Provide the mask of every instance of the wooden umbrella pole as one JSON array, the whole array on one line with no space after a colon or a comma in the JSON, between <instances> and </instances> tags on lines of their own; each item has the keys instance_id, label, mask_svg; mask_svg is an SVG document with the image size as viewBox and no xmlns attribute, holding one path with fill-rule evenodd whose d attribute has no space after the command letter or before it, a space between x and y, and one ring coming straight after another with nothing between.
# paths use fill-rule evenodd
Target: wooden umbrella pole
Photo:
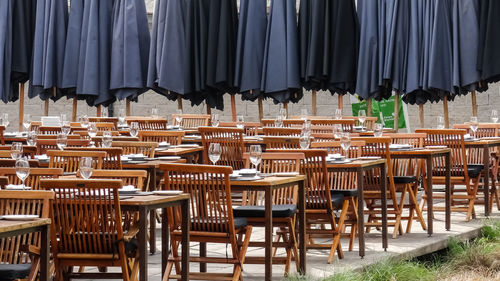
<instances>
[{"instance_id":1,"label":"wooden umbrella pole","mask_svg":"<svg viewBox=\"0 0 500 281\"><path fill-rule=\"evenodd\" d=\"M312 92L312 114L313 116L317 116L317 92L318 91L314 90Z\"/></svg>"},{"instance_id":2,"label":"wooden umbrella pole","mask_svg":"<svg viewBox=\"0 0 500 281\"><path fill-rule=\"evenodd\" d=\"M286 119L290 118L289 117L288 104L289 103L284 103L283 106L286 112Z\"/></svg>"},{"instance_id":3,"label":"wooden umbrella pole","mask_svg":"<svg viewBox=\"0 0 500 281\"><path fill-rule=\"evenodd\" d=\"M372 100L370 97L367 101L367 114L370 118L372 115Z\"/></svg>"},{"instance_id":4,"label":"wooden umbrella pole","mask_svg":"<svg viewBox=\"0 0 500 281\"><path fill-rule=\"evenodd\" d=\"M419 106L419 114L420 124L420 128L425 128L424 117L424 106L425 105L421 104Z\"/></svg>"},{"instance_id":5,"label":"wooden umbrella pole","mask_svg":"<svg viewBox=\"0 0 500 281\"><path fill-rule=\"evenodd\" d=\"M126 102L126 116L131 116L131 107L130 100L127 99Z\"/></svg>"},{"instance_id":6,"label":"wooden umbrella pole","mask_svg":"<svg viewBox=\"0 0 500 281\"><path fill-rule=\"evenodd\" d=\"M20 83L19 98L19 131L23 131L23 127L24 111L24 83Z\"/></svg>"},{"instance_id":7,"label":"wooden umbrella pole","mask_svg":"<svg viewBox=\"0 0 500 281\"><path fill-rule=\"evenodd\" d=\"M259 121L262 121L263 117L263 102L262 97L259 97L258 99L258 103L259 117Z\"/></svg>"},{"instance_id":8,"label":"wooden umbrella pole","mask_svg":"<svg viewBox=\"0 0 500 281\"><path fill-rule=\"evenodd\" d=\"M182 97L183 96L179 95L177 97L178 106L178 110L182 110L183 108Z\"/></svg>"},{"instance_id":9,"label":"wooden umbrella pole","mask_svg":"<svg viewBox=\"0 0 500 281\"><path fill-rule=\"evenodd\" d=\"M74 98L73 98L72 115L72 122L76 122L77 116L77 101L78 101L76 97Z\"/></svg>"},{"instance_id":10,"label":"wooden umbrella pole","mask_svg":"<svg viewBox=\"0 0 500 281\"><path fill-rule=\"evenodd\" d=\"M338 108L342 110L343 110L343 95L340 95L339 93L338 98Z\"/></svg>"},{"instance_id":11,"label":"wooden umbrella pole","mask_svg":"<svg viewBox=\"0 0 500 281\"><path fill-rule=\"evenodd\" d=\"M230 95L231 97L231 103L232 117L232 121L235 122L236 122L236 118L237 114L236 109L236 102L235 95Z\"/></svg>"},{"instance_id":12,"label":"wooden umbrella pole","mask_svg":"<svg viewBox=\"0 0 500 281\"><path fill-rule=\"evenodd\" d=\"M99 105L97 108L97 117L101 117L101 113L102 107Z\"/></svg>"},{"instance_id":13,"label":"wooden umbrella pole","mask_svg":"<svg viewBox=\"0 0 500 281\"><path fill-rule=\"evenodd\" d=\"M394 102L394 129L397 133L398 132L399 126L399 96L400 98L399 92L397 92L395 93Z\"/></svg>"},{"instance_id":14,"label":"wooden umbrella pole","mask_svg":"<svg viewBox=\"0 0 500 281\"><path fill-rule=\"evenodd\" d=\"M472 105L472 110L473 116L478 116L478 111L476 95L476 91L472 91L471 93Z\"/></svg>"},{"instance_id":15,"label":"wooden umbrella pole","mask_svg":"<svg viewBox=\"0 0 500 281\"><path fill-rule=\"evenodd\" d=\"M448 96L445 96L443 102L444 116L445 124L445 128L449 129L448 128L450 127L449 120L448 102Z\"/></svg>"},{"instance_id":16,"label":"wooden umbrella pole","mask_svg":"<svg viewBox=\"0 0 500 281\"><path fill-rule=\"evenodd\" d=\"M211 109L208 105L209 104L206 104L207 108L207 115L211 115L212 114Z\"/></svg>"}]
</instances>

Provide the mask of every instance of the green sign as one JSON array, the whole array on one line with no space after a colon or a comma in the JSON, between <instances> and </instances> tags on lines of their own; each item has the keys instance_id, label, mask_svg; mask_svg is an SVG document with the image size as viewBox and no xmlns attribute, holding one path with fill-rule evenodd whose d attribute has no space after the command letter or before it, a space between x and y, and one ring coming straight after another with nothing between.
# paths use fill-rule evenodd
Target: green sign
<instances>
[{"instance_id":1,"label":"green sign","mask_svg":"<svg viewBox=\"0 0 500 281\"><path fill-rule=\"evenodd\" d=\"M372 116L379 117L378 123L383 123L385 128L394 128L394 95L388 99L380 101L372 101ZM358 110L364 110L367 112L367 101L362 101L357 98L357 102L352 102L352 108L353 116L358 116ZM404 114L402 102L399 96L399 116L398 125L399 129L406 128L406 124Z\"/></svg>"}]
</instances>

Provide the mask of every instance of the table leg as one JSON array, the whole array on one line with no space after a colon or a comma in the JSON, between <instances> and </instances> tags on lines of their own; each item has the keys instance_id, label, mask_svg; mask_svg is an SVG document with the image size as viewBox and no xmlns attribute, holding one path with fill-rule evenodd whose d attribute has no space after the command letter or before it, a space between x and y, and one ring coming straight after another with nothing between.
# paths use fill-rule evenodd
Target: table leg
<instances>
[{"instance_id":1,"label":"table leg","mask_svg":"<svg viewBox=\"0 0 500 281\"><path fill-rule=\"evenodd\" d=\"M387 180L386 169L386 165L384 162L384 164L380 166L381 172L381 198L382 220L382 244L385 251L386 251L388 247L387 220Z\"/></svg>"},{"instance_id":2,"label":"table leg","mask_svg":"<svg viewBox=\"0 0 500 281\"><path fill-rule=\"evenodd\" d=\"M489 148L487 144L483 149L484 175L484 198L485 216L489 216L489 193L490 189L489 174L490 170L489 169L489 156L490 158L489 152Z\"/></svg>"},{"instance_id":3,"label":"table leg","mask_svg":"<svg viewBox=\"0 0 500 281\"><path fill-rule=\"evenodd\" d=\"M298 219L299 219L298 223L299 229L299 243L300 259L299 257L300 265L300 274L305 274L306 272L306 216L305 211L306 213L305 198L305 185L304 181L300 181L299 184L298 194L299 214Z\"/></svg>"},{"instance_id":4,"label":"table leg","mask_svg":"<svg viewBox=\"0 0 500 281\"><path fill-rule=\"evenodd\" d=\"M50 257L49 251L50 239L50 227L51 226L48 225L44 226L41 232L41 239L40 260L40 281L49 281L50 279L49 265Z\"/></svg>"},{"instance_id":5,"label":"table leg","mask_svg":"<svg viewBox=\"0 0 500 281\"><path fill-rule=\"evenodd\" d=\"M165 271L167 266L169 254L169 230L168 223L167 208L163 208L162 211L162 250L161 254L162 258L162 268L161 266L162 272L162 281L165 274Z\"/></svg>"},{"instance_id":6,"label":"table leg","mask_svg":"<svg viewBox=\"0 0 500 281\"><path fill-rule=\"evenodd\" d=\"M272 215L272 194L271 189L265 189L265 281L272 281L272 247L273 238Z\"/></svg>"},{"instance_id":7,"label":"table leg","mask_svg":"<svg viewBox=\"0 0 500 281\"><path fill-rule=\"evenodd\" d=\"M150 248L150 252L151 254L155 254L156 252L156 214L157 214L156 210L152 210L148 213L150 214L149 223L150 229L149 233L150 237L149 242Z\"/></svg>"},{"instance_id":8,"label":"table leg","mask_svg":"<svg viewBox=\"0 0 500 281\"><path fill-rule=\"evenodd\" d=\"M139 266L140 270L139 279L141 281L146 281L148 278L148 269L147 264L148 260L147 245L147 211L144 207L139 210L139 230L138 234L139 254Z\"/></svg>"},{"instance_id":9,"label":"table leg","mask_svg":"<svg viewBox=\"0 0 500 281\"><path fill-rule=\"evenodd\" d=\"M207 253L206 243L205 242L201 242L200 241L199 246L200 257L206 257ZM200 267L200 272L207 272L207 264L204 262L200 262L199 269Z\"/></svg>"},{"instance_id":10,"label":"table leg","mask_svg":"<svg viewBox=\"0 0 500 281\"><path fill-rule=\"evenodd\" d=\"M432 160L432 156L428 156L426 159L426 163L427 189L426 193L427 197L427 214L428 234L430 237L433 233L433 195L432 176L432 172L433 174L432 167L433 165Z\"/></svg>"},{"instance_id":11,"label":"table leg","mask_svg":"<svg viewBox=\"0 0 500 281\"><path fill-rule=\"evenodd\" d=\"M446 167L446 174L445 193L445 229L449 231L451 227L451 152L446 153L446 159L445 163Z\"/></svg>"},{"instance_id":12,"label":"table leg","mask_svg":"<svg viewBox=\"0 0 500 281\"><path fill-rule=\"evenodd\" d=\"M182 217L187 219L182 220L182 247L182 255L181 259L182 273L181 280L188 280L189 268L189 239L190 223L189 200L183 200L181 205L182 213Z\"/></svg>"},{"instance_id":13,"label":"table leg","mask_svg":"<svg viewBox=\"0 0 500 281\"><path fill-rule=\"evenodd\" d=\"M365 251L364 228L364 198L363 194L364 184L364 172L362 169L358 169L357 172L357 176L358 198L358 229L359 251L359 255L360 255L362 259L365 255Z\"/></svg>"}]
</instances>

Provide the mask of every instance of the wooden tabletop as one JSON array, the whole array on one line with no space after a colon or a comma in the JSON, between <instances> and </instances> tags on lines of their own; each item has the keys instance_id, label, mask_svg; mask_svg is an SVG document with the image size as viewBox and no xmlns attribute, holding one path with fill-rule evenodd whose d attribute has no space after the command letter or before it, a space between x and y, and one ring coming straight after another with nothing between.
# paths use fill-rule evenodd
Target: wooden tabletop
<instances>
[{"instance_id":1,"label":"wooden tabletop","mask_svg":"<svg viewBox=\"0 0 500 281\"><path fill-rule=\"evenodd\" d=\"M390 154L393 155L429 155L444 154L452 151L448 148L432 149L428 149L424 148L425 149L421 149L401 150L390 150Z\"/></svg>"},{"instance_id":2,"label":"wooden tabletop","mask_svg":"<svg viewBox=\"0 0 500 281\"><path fill-rule=\"evenodd\" d=\"M494 138L488 138L484 139L483 137L483 139L471 141L465 141L465 146L482 146L486 145L491 146L500 145L500 138L492 139Z\"/></svg>"},{"instance_id":3,"label":"wooden tabletop","mask_svg":"<svg viewBox=\"0 0 500 281\"><path fill-rule=\"evenodd\" d=\"M155 150L155 155L158 156L180 156L188 154L197 153L201 151L203 151L203 147L199 146L195 147L177 147L171 148L164 150Z\"/></svg>"},{"instance_id":4,"label":"wooden tabletop","mask_svg":"<svg viewBox=\"0 0 500 281\"><path fill-rule=\"evenodd\" d=\"M140 168L154 168L158 169L161 164L181 163L185 163L187 161L184 159L178 159L174 160L157 160L147 161L144 163L132 163L122 162L122 167L127 169Z\"/></svg>"},{"instance_id":5,"label":"wooden tabletop","mask_svg":"<svg viewBox=\"0 0 500 281\"><path fill-rule=\"evenodd\" d=\"M271 186L269 187L275 186L292 183L305 180L307 178L303 175L296 175L298 176L284 177L279 177L275 176L267 177L263 177L262 179L253 181L247 181L231 180L230 182L232 187L233 186L250 186L248 187L255 186L260 186L258 187L267 186Z\"/></svg>"},{"instance_id":6,"label":"wooden tabletop","mask_svg":"<svg viewBox=\"0 0 500 281\"><path fill-rule=\"evenodd\" d=\"M182 194L169 196L157 195L138 196L134 196L130 198L120 199L120 203L121 205L132 206L143 206L160 204L172 202L189 199L189 194L184 193Z\"/></svg>"},{"instance_id":7,"label":"wooden tabletop","mask_svg":"<svg viewBox=\"0 0 500 281\"><path fill-rule=\"evenodd\" d=\"M51 224L51 220L48 218L39 218L41 219L37 219L29 221L16 221L0 220L0 233L10 232L15 231L42 226Z\"/></svg>"},{"instance_id":8,"label":"wooden tabletop","mask_svg":"<svg viewBox=\"0 0 500 281\"><path fill-rule=\"evenodd\" d=\"M328 163L327 161L327 168L361 168L368 167L376 165L378 165L386 163L386 159L362 160L358 160L360 159L347 163Z\"/></svg>"}]
</instances>

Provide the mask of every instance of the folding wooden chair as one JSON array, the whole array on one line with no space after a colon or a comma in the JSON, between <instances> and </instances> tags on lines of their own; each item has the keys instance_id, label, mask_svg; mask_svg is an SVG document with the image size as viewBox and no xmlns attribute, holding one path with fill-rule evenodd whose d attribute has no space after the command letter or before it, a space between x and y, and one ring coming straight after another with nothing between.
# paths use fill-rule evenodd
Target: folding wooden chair
<instances>
[{"instance_id":1,"label":"folding wooden chair","mask_svg":"<svg viewBox=\"0 0 500 281\"><path fill-rule=\"evenodd\" d=\"M134 154L138 154L142 153L145 156L150 158L154 158L155 153L155 149L158 147L158 143L154 142L142 142L122 141L113 141L112 143L112 147L119 147L123 149L122 153L124 154L122 155Z\"/></svg>"},{"instance_id":2,"label":"folding wooden chair","mask_svg":"<svg viewBox=\"0 0 500 281\"><path fill-rule=\"evenodd\" d=\"M185 133L186 132L180 131L139 131L138 136L140 141L143 142L155 142L159 143L164 142L170 143L172 145L178 145L182 143L182 138L184 137Z\"/></svg>"},{"instance_id":3,"label":"folding wooden chair","mask_svg":"<svg viewBox=\"0 0 500 281\"><path fill-rule=\"evenodd\" d=\"M243 160L243 153L245 150L243 139L243 129L235 128L204 127L198 129L201 134L203 147L204 147L204 163L209 164L208 152L210 143L219 143L221 147L222 153L220 159L217 163L217 165L226 166L231 166L234 170L242 169L244 165Z\"/></svg>"},{"instance_id":4,"label":"folding wooden chair","mask_svg":"<svg viewBox=\"0 0 500 281\"><path fill-rule=\"evenodd\" d=\"M121 158L123 150L122 148L118 147L107 148L97 147L68 147L64 149L70 151L99 151L106 152L106 156L103 161L102 168L102 169L107 170L121 170L122 168L122 163Z\"/></svg>"},{"instance_id":5,"label":"folding wooden chair","mask_svg":"<svg viewBox=\"0 0 500 281\"><path fill-rule=\"evenodd\" d=\"M40 179L56 179L63 175L63 170L59 168L30 168L30 172L27 178L26 177L25 185L31 188L31 190L40 190ZM0 168L0 176L4 176L8 178L9 183L18 185L21 184L21 180L17 176L15 168Z\"/></svg>"},{"instance_id":6,"label":"folding wooden chair","mask_svg":"<svg viewBox=\"0 0 500 281\"><path fill-rule=\"evenodd\" d=\"M269 136L300 136L301 132L302 134L302 129L300 128L282 128L268 127L264 127L263 129L264 135Z\"/></svg>"},{"instance_id":7,"label":"folding wooden chair","mask_svg":"<svg viewBox=\"0 0 500 281\"><path fill-rule=\"evenodd\" d=\"M300 149L300 138L296 136L264 136L263 139L266 149L266 151L276 149Z\"/></svg>"},{"instance_id":8,"label":"folding wooden chair","mask_svg":"<svg viewBox=\"0 0 500 281\"><path fill-rule=\"evenodd\" d=\"M36 144L37 150L37 155L41 155L46 154L48 150L57 150L58 148L57 143L57 139L38 139ZM67 141L66 148L73 147L88 147L90 144L90 140L80 139L68 139Z\"/></svg>"},{"instance_id":9,"label":"folding wooden chair","mask_svg":"<svg viewBox=\"0 0 500 281\"><path fill-rule=\"evenodd\" d=\"M189 114L172 114L172 122L174 126L179 126L184 129L195 129L199 127L208 126L210 125L210 122L211 116L209 115ZM178 124L176 118L178 115L182 116L182 119L181 124Z\"/></svg>"},{"instance_id":10,"label":"folding wooden chair","mask_svg":"<svg viewBox=\"0 0 500 281\"><path fill-rule=\"evenodd\" d=\"M161 119L143 118L139 118L133 117L135 118L127 118L127 122L129 125L129 127L132 122L137 122L139 127L139 130L167 130L168 119Z\"/></svg>"},{"instance_id":11,"label":"folding wooden chair","mask_svg":"<svg viewBox=\"0 0 500 281\"><path fill-rule=\"evenodd\" d=\"M102 169L103 160L106 156L106 152L98 151L63 151L49 150L46 155L50 157L49 164L49 168L62 168L65 173L76 173L79 169L80 159L84 157L89 157L93 158L94 169Z\"/></svg>"}]
</instances>

